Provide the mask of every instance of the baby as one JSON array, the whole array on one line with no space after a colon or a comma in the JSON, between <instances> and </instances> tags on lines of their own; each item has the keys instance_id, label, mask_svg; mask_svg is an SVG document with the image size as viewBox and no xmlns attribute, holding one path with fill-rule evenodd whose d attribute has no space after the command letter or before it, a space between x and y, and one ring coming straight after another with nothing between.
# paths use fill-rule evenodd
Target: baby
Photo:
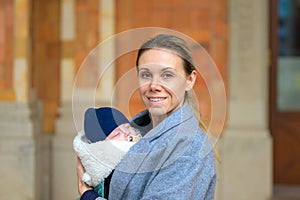
<instances>
[{"instance_id":1,"label":"baby","mask_svg":"<svg viewBox=\"0 0 300 200\"><path fill-rule=\"evenodd\" d=\"M90 186L95 187L103 186L103 181L112 171L128 151L141 137L141 135L137 129L131 127L128 120L119 110L108 107L102 107L97 109L90 108L85 112L84 123L84 130L80 131L73 141L73 147L77 155L80 159L85 170L82 180ZM102 193L98 195L103 196L103 190L98 190Z\"/></svg>"}]
</instances>

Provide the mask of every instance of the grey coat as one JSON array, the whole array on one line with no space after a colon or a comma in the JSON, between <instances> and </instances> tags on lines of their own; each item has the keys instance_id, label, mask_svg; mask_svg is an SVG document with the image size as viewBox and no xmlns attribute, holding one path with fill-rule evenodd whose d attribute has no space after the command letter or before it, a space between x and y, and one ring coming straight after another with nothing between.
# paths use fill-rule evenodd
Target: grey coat
<instances>
[{"instance_id":1,"label":"grey coat","mask_svg":"<svg viewBox=\"0 0 300 200\"><path fill-rule=\"evenodd\" d=\"M214 196L216 177L213 149L205 133L202 132L198 125L198 122L187 102L182 107L173 113L157 126L149 131L143 138L132 147L115 170L111 180L109 192L109 200L156 200L161 199L165 200L169 199L176 200L212 200ZM136 119L141 117L139 114Z\"/></svg>"},{"instance_id":2,"label":"grey coat","mask_svg":"<svg viewBox=\"0 0 300 200\"><path fill-rule=\"evenodd\" d=\"M173 113L157 126L151 130L150 117L146 122L149 126L139 127L143 131L148 133L130 149L123 159L116 168L110 183L109 194L109 200L156 200L160 199L165 200L170 199L174 200L178 199L183 200L187 199L200 200L213 200L216 182L215 163L213 149L205 133L202 132L194 115L187 102L182 107ZM82 200L103 199L90 189L81 196ZM145 120L148 114L144 112L135 117L133 121L140 125L145 125Z\"/></svg>"}]
</instances>

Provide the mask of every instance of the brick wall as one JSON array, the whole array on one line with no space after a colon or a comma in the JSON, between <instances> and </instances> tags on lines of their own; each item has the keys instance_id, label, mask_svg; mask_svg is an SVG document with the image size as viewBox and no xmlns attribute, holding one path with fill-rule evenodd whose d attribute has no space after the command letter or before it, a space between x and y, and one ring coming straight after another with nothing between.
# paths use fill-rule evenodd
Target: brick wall
<instances>
[{"instance_id":1,"label":"brick wall","mask_svg":"<svg viewBox=\"0 0 300 200\"><path fill-rule=\"evenodd\" d=\"M55 121L57 116L57 110L59 105L60 95L59 91L60 85L60 57L61 53L60 34L60 0L54 0L50 1L46 0L41 0L37 1L32 1L31 8L32 9L31 16L31 48L31 61L32 65L31 69L31 73L29 77L31 81L31 86L36 92L36 98L43 102L43 128L44 132L50 133L54 132Z\"/></svg>"},{"instance_id":2,"label":"brick wall","mask_svg":"<svg viewBox=\"0 0 300 200\"><path fill-rule=\"evenodd\" d=\"M99 8L99 0L77 0L75 6L76 19L75 38L75 50L74 55L76 72L78 70L83 61L88 55L92 49L96 47L96 45L100 42L99 37L99 31L100 21L99 16L100 12ZM89 63L90 71L94 71L96 73L90 73L82 76L81 80L78 81L81 86L90 86L94 84L98 77L91 77L91 74L97 74L98 68L97 63Z\"/></svg>"},{"instance_id":3,"label":"brick wall","mask_svg":"<svg viewBox=\"0 0 300 200\"><path fill-rule=\"evenodd\" d=\"M12 77L13 69L13 26L14 18L13 14L14 8L13 2L11 1L5 0L7 1L1 1L0 14L0 70L0 100L3 101L10 101L15 99L15 95L13 91L13 81Z\"/></svg>"},{"instance_id":4,"label":"brick wall","mask_svg":"<svg viewBox=\"0 0 300 200\"><path fill-rule=\"evenodd\" d=\"M166 0L162 1L156 0L151 1L129 0L116 0L116 31L119 32L134 28L147 27L162 27L178 31L191 37L203 46L213 59L222 75L226 85L227 79L226 71L227 69L227 26L227 14L228 10L227 6L228 2L227 0L214 0L210 1L204 0L193 0L189 1L183 0ZM208 121L210 117L210 97L205 84L201 76L198 76L198 80L195 89L204 118ZM120 58L116 70L117 78L121 77L127 71L136 64L134 64L136 54L133 52L125 56L128 58ZM136 92L131 98L130 108L128 114L128 109L119 97L118 104L127 115L132 115L143 108L142 104L139 100L138 94ZM123 88L118 92L120 97L124 95L126 94L122 94Z\"/></svg>"},{"instance_id":5,"label":"brick wall","mask_svg":"<svg viewBox=\"0 0 300 200\"><path fill-rule=\"evenodd\" d=\"M100 42L101 35L101 6L99 0L80 0L74 1L66 0L62 2L74 2L73 6L69 12L73 13L74 19L74 37L62 41L60 36L61 18L61 1L57 0L52 1L43 0L39 1L31 1L29 5L32 11L28 16L22 17L22 12L17 13L18 20L16 34L17 32L15 51L16 57L31 55L29 62L30 66L29 76L25 77L31 82L29 87L36 89L37 98L42 100L44 104L44 131L53 132L59 104L61 84L60 63L62 58L74 61L74 74L78 70L83 60L94 47ZM193 0L189 1L181 0L148 1L132 0L115 0L115 13L116 33L135 28L151 26L163 27L178 31L188 35L204 46L214 60L226 82L227 56L227 0ZM9 1L3 1L0 10L0 27L5 27L0 30L0 99L15 99L12 87L13 83L12 77L13 69L13 17L14 2ZM206 87L200 75L196 89L199 95L201 108L208 117L210 108L210 102ZM117 79L119 78L134 65L135 53L133 52L129 58L124 58L117 63L116 73ZM136 92L132 97L133 101L130 105L130 110L135 113L143 107ZM31 32L23 37L22 21L30 17ZM87 74L79 83L84 86L90 86L96 77L91 78ZM16 5L20 11L27 6L25 1L21 1ZM90 66L92 71L97 71L97 62ZM27 52L29 45L31 40L31 54ZM119 98L118 103L123 99Z\"/></svg>"}]
</instances>

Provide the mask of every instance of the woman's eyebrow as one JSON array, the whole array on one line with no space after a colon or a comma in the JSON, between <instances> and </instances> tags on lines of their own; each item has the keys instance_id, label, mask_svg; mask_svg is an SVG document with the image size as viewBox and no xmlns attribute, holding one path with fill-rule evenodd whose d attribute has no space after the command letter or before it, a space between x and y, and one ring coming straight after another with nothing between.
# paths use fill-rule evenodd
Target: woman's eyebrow
<instances>
[{"instance_id":1,"label":"woman's eyebrow","mask_svg":"<svg viewBox=\"0 0 300 200\"><path fill-rule=\"evenodd\" d=\"M163 71L170 70L177 71L177 69L170 67L166 67L161 70Z\"/></svg>"},{"instance_id":2,"label":"woman's eyebrow","mask_svg":"<svg viewBox=\"0 0 300 200\"><path fill-rule=\"evenodd\" d=\"M169 66L162 68L161 71L171 70L176 71L177 71L177 69L172 67L167 67ZM139 70L151 71L150 70L148 67L144 66L139 66Z\"/></svg>"},{"instance_id":3,"label":"woman's eyebrow","mask_svg":"<svg viewBox=\"0 0 300 200\"><path fill-rule=\"evenodd\" d=\"M146 67L140 67L140 65L138 69L141 70L145 70L149 71L150 70Z\"/></svg>"}]
</instances>

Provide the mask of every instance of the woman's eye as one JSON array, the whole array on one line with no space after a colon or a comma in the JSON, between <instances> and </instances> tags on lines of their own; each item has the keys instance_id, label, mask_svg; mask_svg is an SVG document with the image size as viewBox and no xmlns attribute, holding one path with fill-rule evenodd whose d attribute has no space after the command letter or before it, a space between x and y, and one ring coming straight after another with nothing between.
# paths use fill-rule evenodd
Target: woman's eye
<instances>
[{"instance_id":1,"label":"woman's eye","mask_svg":"<svg viewBox=\"0 0 300 200\"><path fill-rule=\"evenodd\" d=\"M140 78L146 79L151 77L151 74L146 72L142 72L144 73L140 73Z\"/></svg>"},{"instance_id":2,"label":"woman's eye","mask_svg":"<svg viewBox=\"0 0 300 200\"><path fill-rule=\"evenodd\" d=\"M174 74L170 73L163 73L162 77L167 79L170 78L174 77Z\"/></svg>"}]
</instances>

